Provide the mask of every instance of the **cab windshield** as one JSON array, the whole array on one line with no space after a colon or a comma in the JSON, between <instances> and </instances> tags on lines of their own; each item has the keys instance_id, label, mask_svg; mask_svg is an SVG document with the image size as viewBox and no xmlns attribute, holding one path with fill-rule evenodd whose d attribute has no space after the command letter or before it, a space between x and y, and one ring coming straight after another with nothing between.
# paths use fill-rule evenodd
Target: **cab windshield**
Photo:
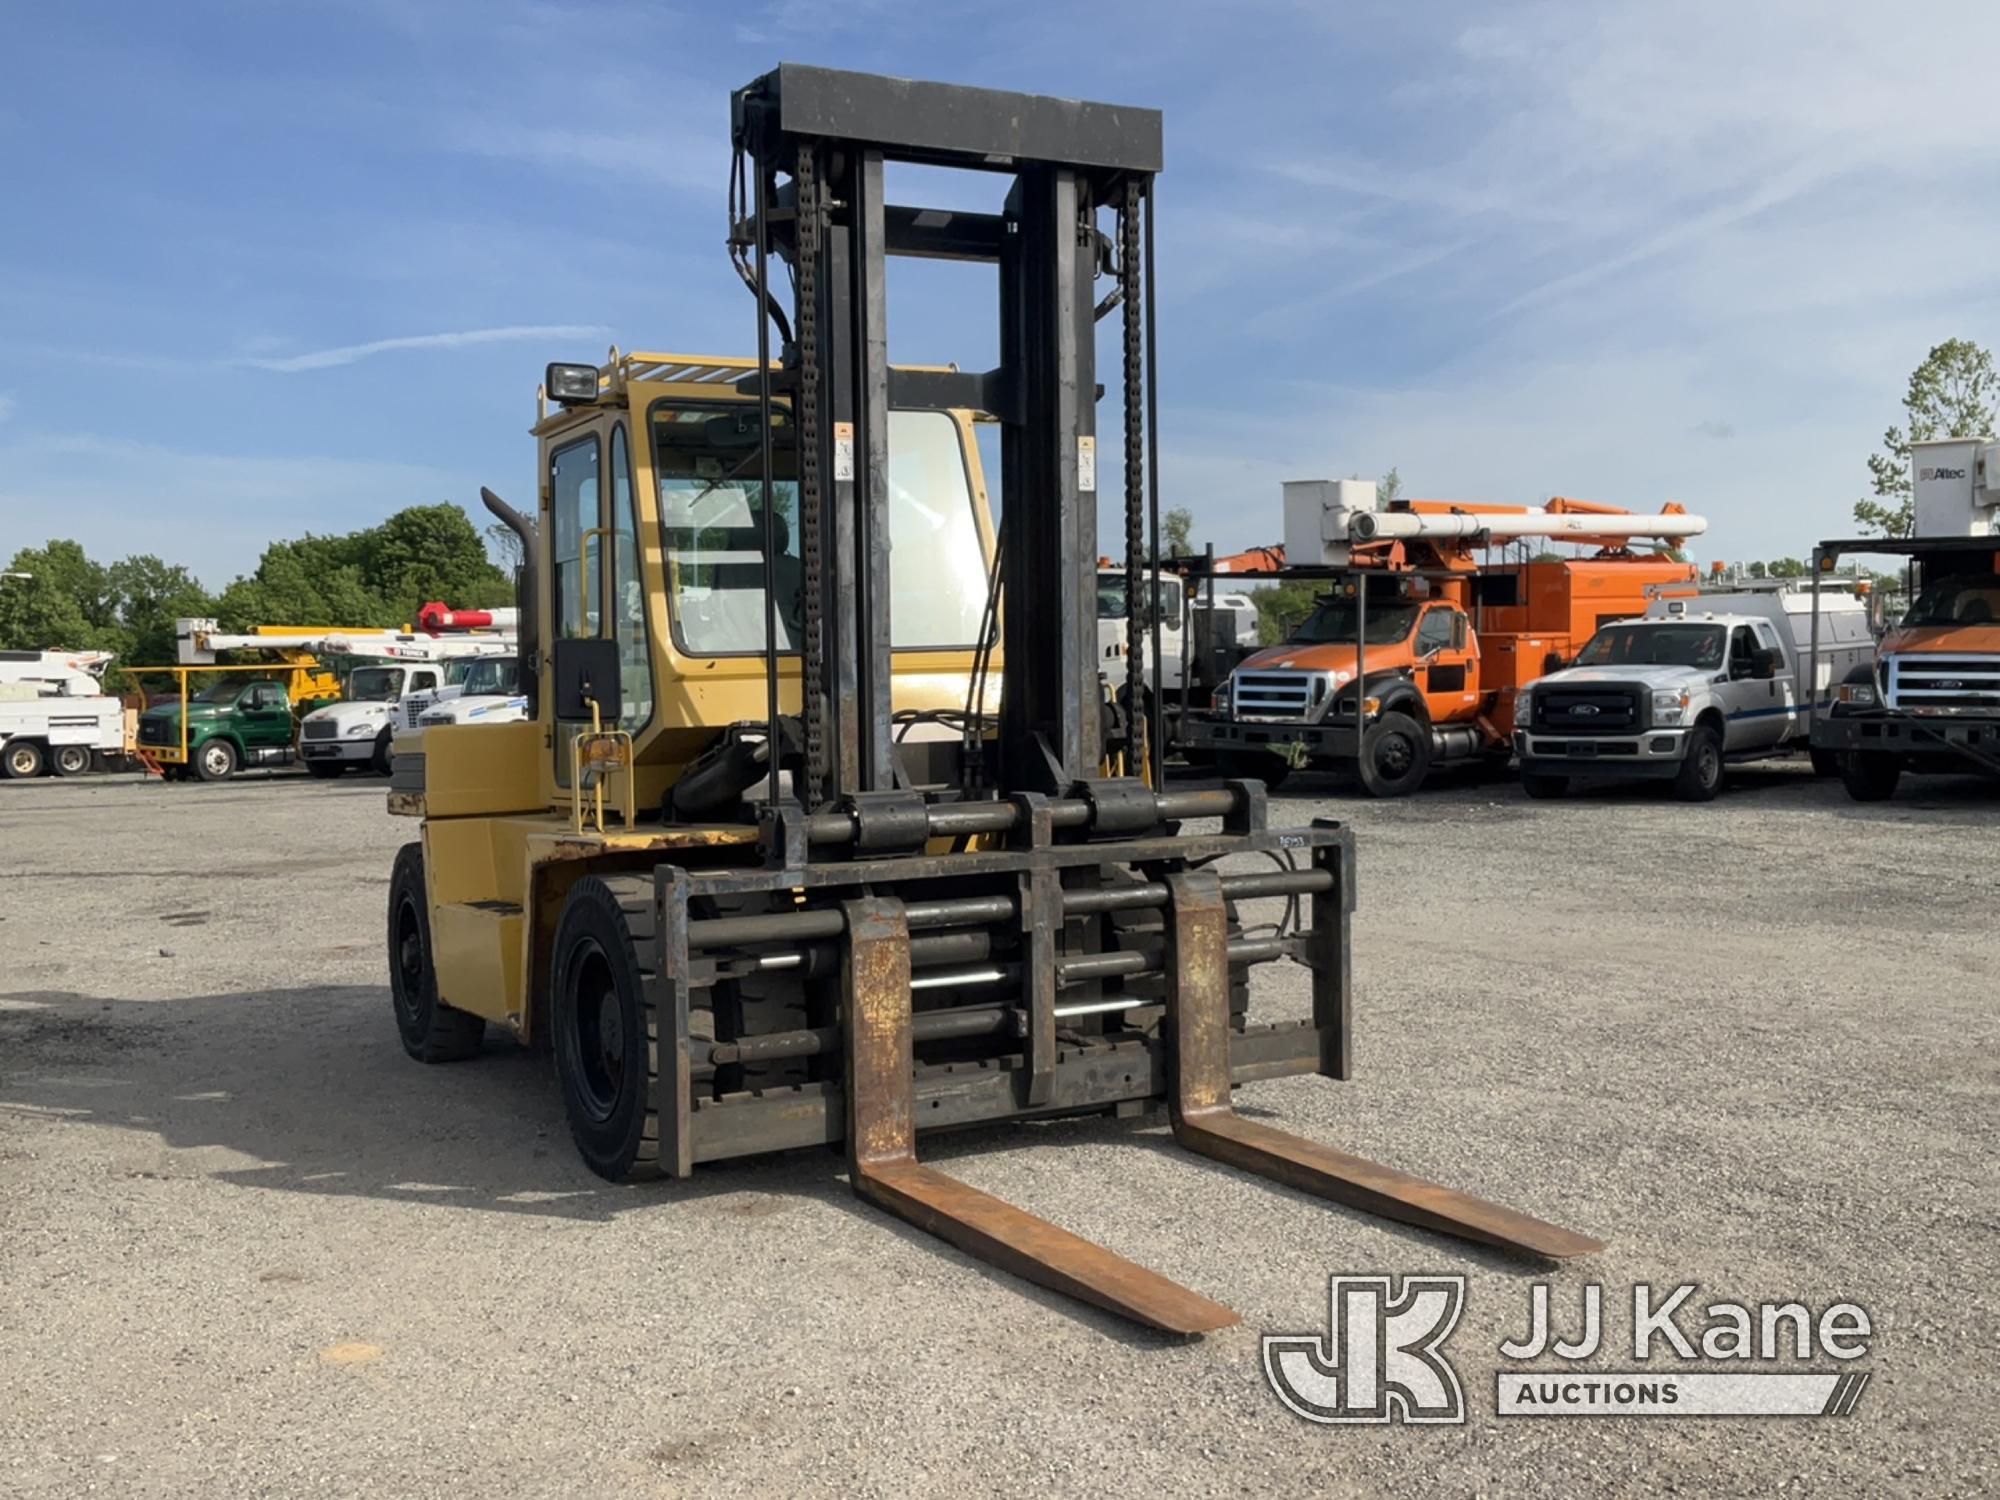
<instances>
[{"instance_id":1,"label":"cab windshield","mask_svg":"<svg viewBox=\"0 0 2000 1500\"><path fill-rule=\"evenodd\" d=\"M1097 580L1097 617L1101 620L1122 620L1127 617L1130 595L1126 573L1099 573ZM1182 613L1182 585L1178 579L1161 579L1155 578L1151 592L1159 610L1159 617L1165 624L1177 624ZM1145 609L1145 591L1142 587L1140 623L1150 626L1152 617Z\"/></svg>"},{"instance_id":2,"label":"cab windshield","mask_svg":"<svg viewBox=\"0 0 2000 1500\"><path fill-rule=\"evenodd\" d=\"M478 658L467 668L462 679L464 695L468 697L485 695L512 696L518 692L518 661L511 657Z\"/></svg>"},{"instance_id":3,"label":"cab windshield","mask_svg":"<svg viewBox=\"0 0 2000 1500\"><path fill-rule=\"evenodd\" d=\"M1634 625L1611 626L1598 631L1575 660L1577 666L1669 665L1706 670L1719 670L1723 663L1727 637L1726 627L1713 624Z\"/></svg>"},{"instance_id":4,"label":"cab windshield","mask_svg":"<svg viewBox=\"0 0 2000 1500\"><path fill-rule=\"evenodd\" d=\"M1986 574L1947 576L1928 582L1919 593L1901 624L1906 628L1990 624L2000 619L2000 577Z\"/></svg>"},{"instance_id":5,"label":"cab windshield","mask_svg":"<svg viewBox=\"0 0 2000 1500\"><path fill-rule=\"evenodd\" d=\"M350 674L346 696L349 701L376 702L393 702L400 696L403 671L400 667L359 667Z\"/></svg>"},{"instance_id":6,"label":"cab windshield","mask_svg":"<svg viewBox=\"0 0 2000 1500\"><path fill-rule=\"evenodd\" d=\"M1358 600L1352 597L1320 598L1314 610L1289 637L1287 644L1310 645L1352 643L1356 641L1360 610ZM1367 606L1365 645L1386 645L1402 641L1410 635L1421 609L1420 602L1396 599L1378 602L1371 600Z\"/></svg>"},{"instance_id":7,"label":"cab windshield","mask_svg":"<svg viewBox=\"0 0 2000 1500\"><path fill-rule=\"evenodd\" d=\"M652 410L655 472L668 571L672 623L681 651L700 656L761 652L765 646L764 490L758 418L755 407L659 403ZM986 600L987 570L957 421L942 411L892 411L887 415L891 642L896 649L969 647L977 641ZM776 546L771 573L775 581L778 650L796 651L802 628L804 571L801 552L797 441L789 413L774 413L771 490Z\"/></svg>"},{"instance_id":8,"label":"cab windshield","mask_svg":"<svg viewBox=\"0 0 2000 1500\"><path fill-rule=\"evenodd\" d=\"M241 683L225 680L214 683L203 689L193 697L192 701L207 704L224 704L233 703L245 685Z\"/></svg>"}]
</instances>

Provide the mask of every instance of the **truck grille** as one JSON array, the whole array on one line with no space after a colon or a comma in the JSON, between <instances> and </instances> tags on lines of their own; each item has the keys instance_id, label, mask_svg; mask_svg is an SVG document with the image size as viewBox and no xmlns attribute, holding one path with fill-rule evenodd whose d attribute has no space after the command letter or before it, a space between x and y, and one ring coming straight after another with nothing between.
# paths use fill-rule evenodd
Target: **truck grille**
<instances>
[{"instance_id":1,"label":"truck grille","mask_svg":"<svg viewBox=\"0 0 2000 1500\"><path fill-rule=\"evenodd\" d=\"M141 718L138 730L138 740L140 744L165 746L178 743L178 737L174 730L174 726L162 719Z\"/></svg>"},{"instance_id":2,"label":"truck grille","mask_svg":"<svg viewBox=\"0 0 2000 1500\"><path fill-rule=\"evenodd\" d=\"M1324 691L1319 685L1323 675L1307 671L1287 670L1283 671L1239 671L1234 678L1231 703L1233 715L1238 718L1275 719L1307 719L1317 693Z\"/></svg>"},{"instance_id":3,"label":"truck grille","mask_svg":"<svg viewBox=\"0 0 2000 1500\"><path fill-rule=\"evenodd\" d=\"M303 724L301 730L302 738L306 740L327 740L335 738L338 726L330 721L308 721Z\"/></svg>"},{"instance_id":4,"label":"truck grille","mask_svg":"<svg viewBox=\"0 0 2000 1500\"><path fill-rule=\"evenodd\" d=\"M1534 727L1577 733L1629 733L1641 726L1641 689L1623 686L1536 686L1533 697Z\"/></svg>"},{"instance_id":5,"label":"truck grille","mask_svg":"<svg viewBox=\"0 0 2000 1500\"><path fill-rule=\"evenodd\" d=\"M1887 701L1890 708L1910 710L1937 709L1977 709L2000 710L2000 657L1986 656L1951 657L1922 655L1887 658Z\"/></svg>"}]
</instances>

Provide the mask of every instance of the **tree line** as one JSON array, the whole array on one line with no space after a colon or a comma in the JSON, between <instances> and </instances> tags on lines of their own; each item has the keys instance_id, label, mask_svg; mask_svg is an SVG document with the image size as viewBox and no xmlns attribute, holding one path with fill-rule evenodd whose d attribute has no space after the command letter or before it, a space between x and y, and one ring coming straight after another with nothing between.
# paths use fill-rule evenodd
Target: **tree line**
<instances>
[{"instance_id":1,"label":"tree line","mask_svg":"<svg viewBox=\"0 0 2000 1500\"><path fill-rule=\"evenodd\" d=\"M423 603L441 599L456 608L492 607L513 602L513 583L490 558L480 534L461 507L443 504L406 508L373 527L338 535L308 535L267 545L255 569L212 594L185 566L143 553L108 562L92 559L75 540L58 540L18 550L0 573L0 650L110 650L127 666L169 665L175 658L175 620L185 617L214 617L225 631L245 631L261 625L393 628L410 624ZM106 680L114 689L124 685L113 675Z\"/></svg>"}]
</instances>

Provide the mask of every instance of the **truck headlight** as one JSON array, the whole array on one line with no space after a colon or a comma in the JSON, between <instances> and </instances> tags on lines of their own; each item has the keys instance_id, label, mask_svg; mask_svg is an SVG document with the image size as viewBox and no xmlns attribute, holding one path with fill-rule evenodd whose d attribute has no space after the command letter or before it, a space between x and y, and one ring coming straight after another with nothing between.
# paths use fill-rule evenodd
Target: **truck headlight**
<instances>
[{"instance_id":1,"label":"truck headlight","mask_svg":"<svg viewBox=\"0 0 2000 1500\"><path fill-rule=\"evenodd\" d=\"M1213 690L1211 706L1214 710L1226 713L1230 709L1232 693L1232 680L1226 679Z\"/></svg>"},{"instance_id":2,"label":"truck headlight","mask_svg":"<svg viewBox=\"0 0 2000 1500\"><path fill-rule=\"evenodd\" d=\"M1514 704L1514 720L1517 726L1526 726L1532 723L1532 697L1529 689L1524 688L1517 690Z\"/></svg>"},{"instance_id":3,"label":"truck headlight","mask_svg":"<svg viewBox=\"0 0 2000 1500\"><path fill-rule=\"evenodd\" d=\"M1849 706L1861 708L1872 708L1878 705L1878 697L1874 683L1860 682L1841 684L1838 689L1838 701Z\"/></svg>"},{"instance_id":4,"label":"truck headlight","mask_svg":"<svg viewBox=\"0 0 2000 1500\"><path fill-rule=\"evenodd\" d=\"M350 726L345 732L345 737L350 738L373 737L378 731L372 723L362 722Z\"/></svg>"},{"instance_id":5,"label":"truck headlight","mask_svg":"<svg viewBox=\"0 0 2000 1500\"><path fill-rule=\"evenodd\" d=\"M1653 715L1655 724L1674 725L1682 722L1690 702L1690 694L1684 689L1656 690L1653 694Z\"/></svg>"}]
</instances>

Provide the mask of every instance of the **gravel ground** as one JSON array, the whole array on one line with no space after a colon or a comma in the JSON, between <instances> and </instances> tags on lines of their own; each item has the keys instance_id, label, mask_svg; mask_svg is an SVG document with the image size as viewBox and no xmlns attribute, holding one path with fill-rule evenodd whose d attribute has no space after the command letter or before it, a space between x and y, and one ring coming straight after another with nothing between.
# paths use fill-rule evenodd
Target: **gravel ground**
<instances>
[{"instance_id":1,"label":"gravel ground","mask_svg":"<svg viewBox=\"0 0 2000 1500\"><path fill-rule=\"evenodd\" d=\"M1972 782L1927 782L1874 809L1792 770L1748 774L1717 804L1686 808L1641 791L1530 805L1513 786L1453 786L1384 806L1305 777L1273 803L1284 814L1349 818L1358 830L1357 1081L1254 1084L1238 1100L1259 1117L1610 1239L1607 1253L1551 1273L1312 1200L1178 1153L1160 1125L1095 1121L983 1130L927 1144L929 1160L1241 1310L1243 1326L1193 1343L1146 1335L1006 1277L853 1200L831 1153L708 1168L692 1183L614 1189L575 1163L545 1063L496 1043L475 1064L426 1069L403 1058L390 1019L380 932L389 859L415 827L384 815L381 784L254 776L220 787L149 785L129 777L0 786L0 1493L238 1496L1001 1492L1978 1495L2000 1486L1993 1386L2000 1209L1994 1169L1997 793ZM1876 1321L1865 1400L1847 1420L1524 1420L1492 1416L1498 1341L1521 1331L1536 1278L1572 1316L1584 1281L1606 1286L1608 1368L1628 1367L1629 1287L1697 1282L1716 1298L1861 1302ZM1467 1273L1467 1311L1449 1346L1473 1408L1462 1428L1316 1427L1283 1411L1260 1374L1259 1333L1325 1330L1329 1273ZM1299 977L1260 970L1257 1009L1278 1015L1303 1006Z\"/></svg>"}]
</instances>

